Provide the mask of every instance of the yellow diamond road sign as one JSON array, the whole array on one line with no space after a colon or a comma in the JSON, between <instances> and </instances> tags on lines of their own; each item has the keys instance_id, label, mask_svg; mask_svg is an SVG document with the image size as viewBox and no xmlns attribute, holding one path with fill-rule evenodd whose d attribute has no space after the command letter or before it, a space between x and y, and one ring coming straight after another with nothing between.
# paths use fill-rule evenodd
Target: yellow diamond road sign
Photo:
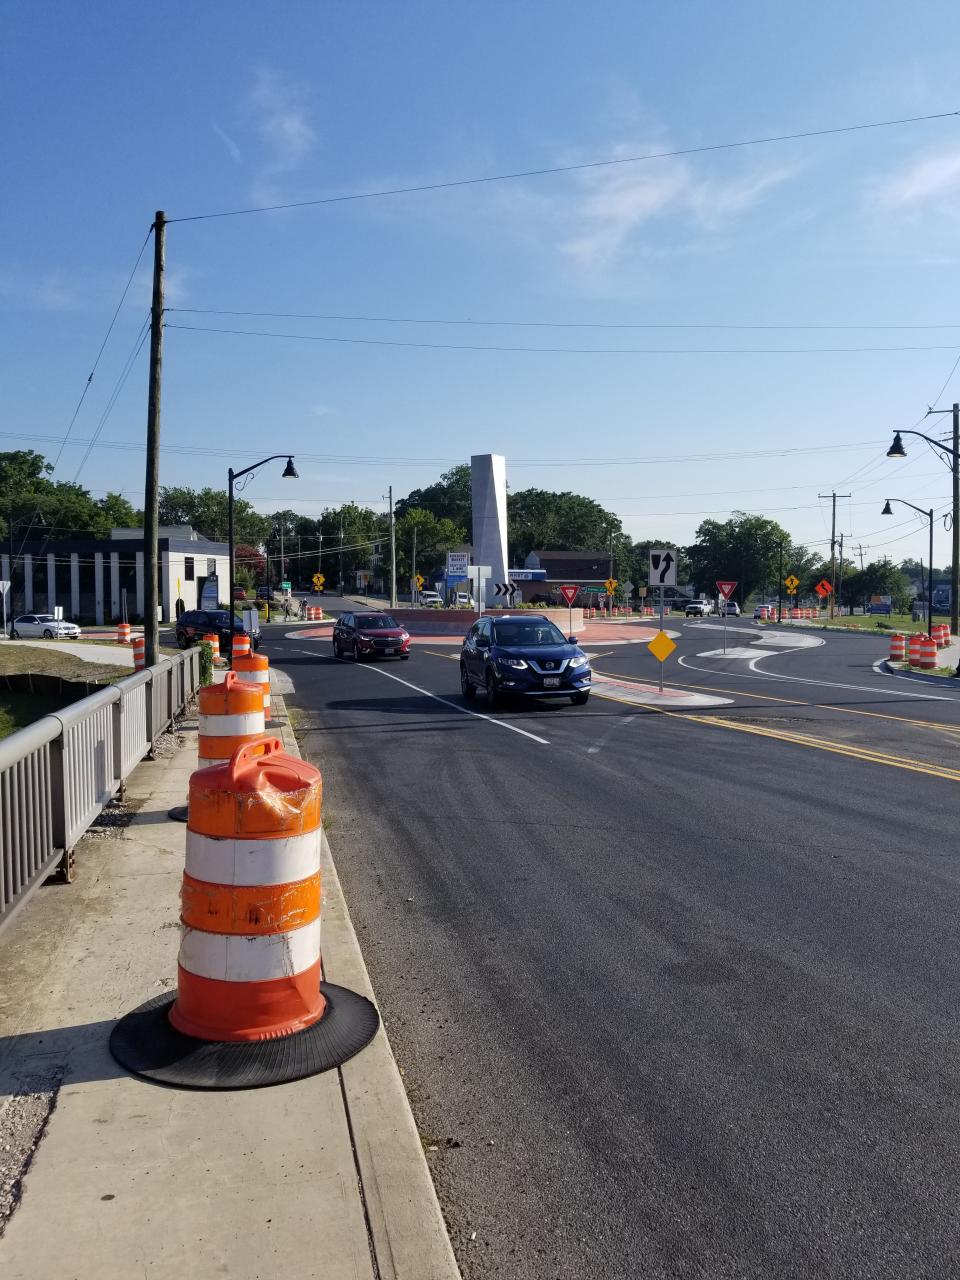
<instances>
[{"instance_id":1,"label":"yellow diamond road sign","mask_svg":"<svg viewBox=\"0 0 960 1280\"><path fill-rule=\"evenodd\" d=\"M610 578L605 581L604 585L608 594L612 594L615 590L618 584L618 580Z\"/></svg>"},{"instance_id":2,"label":"yellow diamond road sign","mask_svg":"<svg viewBox=\"0 0 960 1280\"><path fill-rule=\"evenodd\" d=\"M677 647L675 643L662 629L647 646L649 650L658 661L662 663L670 656Z\"/></svg>"},{"instance_id":3,"label":"yellow diamond road sign","mask_svg":"<svg viewBox=\"0 0 960 1280\"><path fill-rule=\"evenodd\" d=\"M791 575L785 580L785 584L788 588L790 593L793 594L799 585L799 580L795 575Z\"/></svg>"}]
</instances>

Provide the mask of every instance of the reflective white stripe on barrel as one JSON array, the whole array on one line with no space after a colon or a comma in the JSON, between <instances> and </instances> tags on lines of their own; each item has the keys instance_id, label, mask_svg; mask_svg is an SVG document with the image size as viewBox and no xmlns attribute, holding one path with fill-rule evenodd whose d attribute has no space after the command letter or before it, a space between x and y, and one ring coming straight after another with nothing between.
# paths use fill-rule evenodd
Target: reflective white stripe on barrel
<instances>
[{"instance_id":1,"label":"reflective white stripe on barrel","mask_svg":"<svg viewBox=\"0 0 960 1280\"><path fill-rule=\"evenodd\" d=\"M229 736L233 737L256 734L262 734L265 730L265 720L263 712L254 712L223 714L199 714L199 734L203 736L224 737Z\"/></svg>"},{"instance_id":2,"label":"reflective white stripe on barrel","mask_svg":"<svg viewBox=\"0 0 960 1280\"><path fill-rule=\"evenodd\" d=\"M297 882L316 874L320 868L320 830L304 835L277 838L249 839L214 838L187 829L185 870L193 879L216 884L242 886L288 884Z\"/></svg>"},{"instance_id":3,"label":"reflective white stripe on barrel","mask_svg":"<svg viewBox=\"0 0 960 1280\"><path fill-rule=\"evenodd\" d=\"M320 918L298 929L278 934L254 936L211 934L183 926L179 956L179 965L188 972L198 976L222 981L243 982L267 981L295 975L308 969L319 961L321 936Z\"/></svg>"}]
</instances>

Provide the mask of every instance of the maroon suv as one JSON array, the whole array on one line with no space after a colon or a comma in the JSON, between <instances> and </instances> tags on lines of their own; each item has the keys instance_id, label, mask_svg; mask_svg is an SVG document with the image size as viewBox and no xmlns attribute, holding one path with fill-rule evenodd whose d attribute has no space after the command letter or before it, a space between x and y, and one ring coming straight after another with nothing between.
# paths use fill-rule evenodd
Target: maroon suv
<instances>
[{"instance_id":1,"label":"maroon suv","mask_svg":"<svg viewBox=\"0 0 960 1280\"><path fill-rule=\"evenodd\" d=\"M352 657L355 662L366 658L394 656L404 659L409 658L410 636L389 614L377 612L353 613L349 612L341 615L335 624L332 639L335 658Z\"/></svg>"}]
</instances>

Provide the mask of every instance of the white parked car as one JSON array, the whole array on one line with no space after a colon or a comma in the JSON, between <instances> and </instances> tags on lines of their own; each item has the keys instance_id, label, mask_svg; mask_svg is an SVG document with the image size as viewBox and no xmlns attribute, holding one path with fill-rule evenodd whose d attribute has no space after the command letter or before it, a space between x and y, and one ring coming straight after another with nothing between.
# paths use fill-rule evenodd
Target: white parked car
<instances>
[{"instance_id":1,"label":"white parked car","mask_svg":"<svg viewBox=\"0 0 960 1280\"><path fill-rule=\"evenodd\" d=\"M472 597L467 592L457 592L455 598L454 604L458 607L463 607L476 608L475 603Z\"/></svg>"},{"instance_id":2,"label":"white parked car","mask_svg":"<svg viewBox=\"0 0 960 1280\"><path fill-rule=\"evenodd\" d=\"M439 593L434 590L424 590L419 593L419 602L422 607L426 607L439 609L443 607L443 601Z\"/></svg>"},{"instance_id":3,"label":"white parked car","mask_svg":"<svg viewBox=\"0 0 960 1280\"><path fill-rule=\"evenodd\" d=\"M25 614L15 619L13 625L13 638L74 639L80 638L81 630L75 623L57 619L49 613Z\"/></svg>"}]
</instances>

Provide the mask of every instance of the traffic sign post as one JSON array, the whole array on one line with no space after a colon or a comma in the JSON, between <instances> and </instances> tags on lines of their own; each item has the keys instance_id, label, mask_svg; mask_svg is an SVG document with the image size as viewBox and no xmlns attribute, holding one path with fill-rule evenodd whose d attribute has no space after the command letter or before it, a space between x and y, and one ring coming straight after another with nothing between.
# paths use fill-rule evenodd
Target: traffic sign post
<instances>
[{"instance_id":1,"label":"traffic sign post","mask_svg":"<svg viewBox=\"0 0 960 1280\"><path fill-rule=\"evenodd\" d=\"M784 580L788 595L795 595L799 584L799 579L794 575L792 574Z\"/></svg>"},{"instance_id":2,"label":"traffic sign post","mask_svg":"<svg viewBox=\"0 0 960 1280\"><path fill-rule=\"evenodd\" d=\"M484 597L483 584L491 575L492 571L491 566L466 565L465 575L475 587L476 593L478 616L482 616L483 612ZM448 553L448 567L450 557L456 553Z\"/></svg>"},{"instance_id":3,"label":"traffic sign post","mask_svg":"<svg viewBox=\"0 0 960 1280\"><path fill-rule=\"evenodd\" d=\"M661 623L661 628L658 633L648 645L648 649L657 660L659 664L659 687L661 694L663 691L663 663L676 649L676 644L664 631Z\"/></svg>"},{"instance_id":4,"label":"traffic sign post","mask_svg":"<svg viewBox=\"0 0 960 1280\"><path fill-rule=\"evenodd\" d=\"M320 593L323 589L325 582L325 575L318 572L313 575L312 582L316 592Z\"/></svg>"},{"instance_id":5,"label":"traffic sign post","mask_svg":"<svg viewBox=\"0 0 960 1280\"><path fill-rule=\"evenodd\" d=\"M649 569L648 576L650 585L663 587L668 586L677 587L677 560L675 548L651 548L649 552Z\"/></svg>"},{"instance_id":6,"label":"traffic sign post","mask_svg":"<svg viewBox=\"0 0 960 1280\"><path fill-rule=\"evenodd\" d=\"M723 652L726 653L726 624L727 614L726 605L732 596L738 584L735 580L716 580L716 586L721 597L724 603L723 614Z\"/></svg>"},{"instance_id":7,"label":"traffic sign post","mask_svg":"<svg viewBox=\"0 0 960 1280\"><path fill-rule=\"evenodd\" d=\"M617 580L610 577L604 583L605 588L609 602L610 617L613 618L613 605L614 593L618 584Z\"/></svg>"},{"instance_id":8,"label":"traffic sign post","mask_svg":"<svg viewBox=\"0 0 960 1280\"><path fill-rule=\"evenodd\" d=\"M559 589L562 597L568 605L569 615L568 628L568 636L572 635L572 608L580 589L575 585L562 585Z\"/></svg>"}]
</instances>

